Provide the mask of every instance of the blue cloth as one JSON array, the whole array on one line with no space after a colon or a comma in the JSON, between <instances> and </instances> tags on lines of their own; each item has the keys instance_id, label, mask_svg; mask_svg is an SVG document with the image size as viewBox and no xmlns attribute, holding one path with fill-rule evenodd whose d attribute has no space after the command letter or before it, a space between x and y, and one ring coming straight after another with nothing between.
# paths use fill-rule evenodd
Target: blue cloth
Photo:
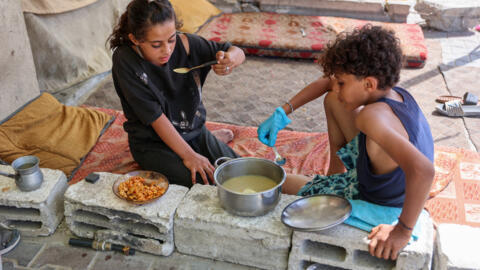
<instances>
[{"instance_id":1,"label":"blue cloth","mask_svg":"<svg viewBox=\"0 0 480 270\"><path fill-rule=\"evenodd\" d=\"M360 132L357 166L357 179L359 183L358 189L363 199L381 205L397 207L402 207L405 196L405 172L399 167L387 174L376 174L371 171L371 166L366 147L366 135ZM434 146L430 128L420 108L412 96L405 90L397 86L392 89L403 97L403 103L398 101L386 98L381 98L376 102L383 102L390 106L392 110L401 122L408 134L410 142L429 159L433 162L434 154Z\"/></svg>"},{"instance_id":2,"label":"blue cloth","mask_svg":"<svg viewBox=\"0 0 480 270\"><path fill-rule=\"evenodd\" d=\"M281 107L277 107L273 114L266 120L262 123L260 125L257 130L258 139L263 143L271 147L273 147L276 141L278 132L287 126L291 121L287 116L285 112Z\"/></svg>"},{"instance_id":3,"label":"blue cloth","mask_svg":"<svg viewBox=\"0 0 480 270\"><path fill-rule=\"evenodd\" d=\"M352 206L352 211L350 216L344 223L358 228L369 232L375 227L381 224L389 224L394 225L398 222L398 218L401 214L402 208L394 207L383 206L371 203L361 200L349 200ZM428 213L423 209L413 230L412 235L413 240L416 241L421 233L421 226L419 220L423 218L426 214L428 217Z\"/></svg>"}]
</instances>

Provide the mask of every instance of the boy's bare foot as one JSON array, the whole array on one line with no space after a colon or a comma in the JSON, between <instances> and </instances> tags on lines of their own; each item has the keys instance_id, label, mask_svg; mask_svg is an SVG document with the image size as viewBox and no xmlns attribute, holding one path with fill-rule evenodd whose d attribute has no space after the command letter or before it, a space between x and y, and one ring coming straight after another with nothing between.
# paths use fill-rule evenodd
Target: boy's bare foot
<instances>
[{"instance_id":1,"label":"boy's bare foot","mask_svg":"<svg viewBox=\"0 0 480 270\"><path fill-rule=\"evenodd\" d=\"M216 138L226 144L233 140L234 136L233 131L229 129L219 129L211 132Z\"/></svg>"}]
</instances>

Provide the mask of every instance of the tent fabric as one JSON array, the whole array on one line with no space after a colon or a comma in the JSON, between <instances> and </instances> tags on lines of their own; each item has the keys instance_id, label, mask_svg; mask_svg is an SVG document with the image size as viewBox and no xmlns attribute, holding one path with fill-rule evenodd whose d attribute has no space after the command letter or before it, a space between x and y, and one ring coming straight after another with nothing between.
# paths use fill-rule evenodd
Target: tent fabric
<instances>
[{"instance_id":1,"label":"tent fabric","mask_svg":"<svg viewBox=\"0 0 480 270\"><path fill-rule=\"evenodd\" d=\"M36 71L40 89L52 93L72 86L93 76L111 70L111 51L106 45L106 41L119 17L130 0L100 0L85 7L72 11L51 15L41 15L30 13L24 13L27 31L30 41Z\"/></svg>"},{"instance_id":2,"label":"tent fabric","mask_svg":"<svg viewBox=\"0 0 480 270\"><path fill-rule=\"evenodd\" d=\"M56 14L75 10L80 8L85 7L99 0L23 0L21 1L23 11L36 14Z\"/></svg>"},{"instance_id":3,"label":"tent fabric","mask_svg":"<svg viewBox=\"0 0 480 270\"><path fill-rule=\"evenodd\" d=\"M31 46L40 89L53 94L111 69L111 52L106 41L126 8L130 0L77 0L73 1L57 0L24 0L24 15ZM181 31L193 33L213 15L218 15L220 11L206 0L170 0L184 25ZM46 7L40 12L28 7L25 3ZM56 7L55 12L49 12L50 7ZM70 2L69 8L63 8ZM63 3L57 5L56 1Z\"/></svg>"}]
</instances>

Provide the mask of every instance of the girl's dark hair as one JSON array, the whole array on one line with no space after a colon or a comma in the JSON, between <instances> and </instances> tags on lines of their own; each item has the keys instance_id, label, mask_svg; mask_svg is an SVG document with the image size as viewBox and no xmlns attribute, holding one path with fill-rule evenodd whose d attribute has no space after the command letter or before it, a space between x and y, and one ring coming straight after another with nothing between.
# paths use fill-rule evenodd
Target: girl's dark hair
<instances>
[{"instance_id":1,"label":"girl's dark hair","mask_svg":"<svg viewBox=\"0 0 480 270\"><path fill-rule=\"evenodd\" d=\"M108 37L107 41L111 50L123 45L133 45L133 44L128 37L129 32L133 34L137 40L142 40L144 37L147 29L151 26L173 20L175 21L176 30L182 27L182 23L177 20L174 9L168 0L134 0L129 3L125 12L121 16L111 35Z\"/></svg>"},{"instance_id":2,"label":"girl's dark hair","mask_svg":"<svg viewBox=\"0 0 480 270\"><path fill-rule=\"evenodd\" d=\"M378 26L373 26L368 24L359 29L355 29L352 33L341 33L337 38L333 44L329 44L326 51L320 58L320 63L326 76L331 76L337 73L351 74L361 78L372 76L378 79L378 88L384 90L394 86L399 81L401 68L403 63L402 54L399 41L395 36L393 31L386 30Z\"/></svg>"}]
</instances>

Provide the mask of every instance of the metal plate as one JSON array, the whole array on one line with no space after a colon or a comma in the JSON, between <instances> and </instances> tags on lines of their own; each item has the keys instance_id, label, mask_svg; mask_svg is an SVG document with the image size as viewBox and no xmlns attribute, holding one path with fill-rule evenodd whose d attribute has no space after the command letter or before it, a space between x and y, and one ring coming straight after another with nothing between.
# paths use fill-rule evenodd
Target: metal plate
<instances>
[{"instance_id":1,"label":"metal plate","mask_svg":"<svg viewBox=\"0 0 480 270\"><path fill-rule=\"evenodd\" d=\"M302 198L295 201L286 206L281 215L281 221L287 226L300 231L315 231L328 229L341 223L347 219L350 215L352 210L352 206L348 200L342 197L335 195L322 194Z\"/></svg>"},{"instance_id":2,"label":"metal plate","mask_svg":"<svg viewBox=\"0 0 480 270\"><path fill-rule=\"evenodd\" d=\"M114 183L112 187L114 194L121 199L131 203L139 205L146 204L150 203L157 200L161 197L168 191L169 183L166 177L162 174L157 172L149 171L134 171L126 174L118 178ZM120 184L121 183L128 180L131 176L139 176L145 179L145 183L152 183L161 186L165 188L165 192L159 196L148 200L142 201L129 200L121 196L118 189Z\"/></svg>"}]
</instances>

